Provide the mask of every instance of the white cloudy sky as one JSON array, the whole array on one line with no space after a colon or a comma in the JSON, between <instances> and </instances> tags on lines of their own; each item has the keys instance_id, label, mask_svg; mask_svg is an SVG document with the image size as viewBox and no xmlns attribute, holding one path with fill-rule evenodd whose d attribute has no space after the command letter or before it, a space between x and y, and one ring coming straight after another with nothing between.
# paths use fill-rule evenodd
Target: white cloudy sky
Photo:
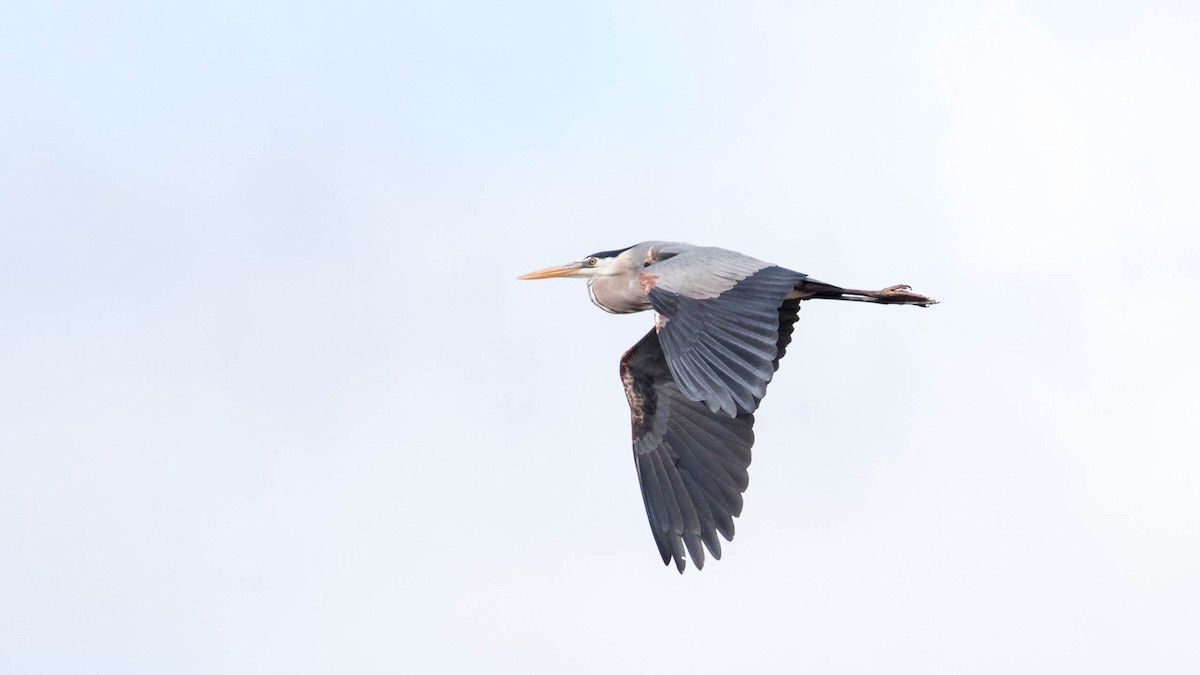
<instances>
[{"instance_id":1,"label":"white cloudy sky","mask_svg":"<svg viewBox=\"0 0 1200 675\"><path fill-rule=\"evenodd\" d=\"M0 585L0 671L10 673L733 673L1195 673L1200 667L1200 444L1197 440L1200 263L1200 7L1190 2L374 3L26 3L10 7L0 28ZM651 238L728 246L846 286L910 284L944 303L930 310L828 303L805 306L794 346L761 409L747 505L724 560L681 576L659 563L637 490L616 360L650 322L595 311L578 281L516 282L522 272Z\"/></svg>"}]
</instances>

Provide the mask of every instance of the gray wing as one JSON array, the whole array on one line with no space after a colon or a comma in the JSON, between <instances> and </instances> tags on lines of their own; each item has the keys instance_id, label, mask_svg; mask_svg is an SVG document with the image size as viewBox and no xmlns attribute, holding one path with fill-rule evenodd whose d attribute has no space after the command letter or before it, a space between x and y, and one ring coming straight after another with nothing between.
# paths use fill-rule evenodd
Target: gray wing
<instances>
[{"instance_id":1,"label":"gray wing","mask_svg":"<svg viewBox=\"0 0 1200 675\"><path fill-rule=\"evenodd\" d=\"M674 559L678 571L684 571L688 555L699 570L705 562L704 546L717 560L722 556L719 535L730 541L734 534L733 518L741 513L751 457L753 414L746 413L731 417L713 412L705 405L682 394L671 373L657 332L652 330L621 358L621 374L631 411L634 456L647 516L664 565Z\"/></svg>"},{"instance_id":2,"label":"gray wing","mask_svg":"<svg viewBox=\"0 0 1200 675\"><path fill-rule=\"evenodd\" d=\"M785 331L789 339L798 304L785 298L806 275L721 249L705 248L680 254L647 267L642 274L650 303L661 318L659 335L668 365L681 392L691 399L705 402L709 410L731 416L754 412L762 398L782 355L780 340Z\"/></svg>"}]
</instances>

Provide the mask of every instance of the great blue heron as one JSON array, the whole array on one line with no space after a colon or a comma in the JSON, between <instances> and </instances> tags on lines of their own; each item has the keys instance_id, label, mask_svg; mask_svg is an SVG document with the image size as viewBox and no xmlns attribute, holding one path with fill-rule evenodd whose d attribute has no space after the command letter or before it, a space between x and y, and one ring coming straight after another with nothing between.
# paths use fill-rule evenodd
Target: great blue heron
<instances>
[{"instance_id":1,"label":"great blue heron","mask_svg":"<svg viewBox=\"0 0 1200 675\"><path fill-rule=\"evenodd\" d=\"M651 240L627 248L595 253L577 261L524 274L520 278L585 277L592 302L609 313L655 312L655 327L622 357L619 370L631 411L634 456L647 515L664 565L673 560L682 574L689 554L698 569L703 569L705 545L714 558L721 559L720 533L728 542L734 535L733 517L741 514L751 458L753 415L791 339L801 300L822 299L928 306L937 302L900 284L877 291L851 290L813 280L809 276L725 249Z\"/></svg>"}]
</instances>

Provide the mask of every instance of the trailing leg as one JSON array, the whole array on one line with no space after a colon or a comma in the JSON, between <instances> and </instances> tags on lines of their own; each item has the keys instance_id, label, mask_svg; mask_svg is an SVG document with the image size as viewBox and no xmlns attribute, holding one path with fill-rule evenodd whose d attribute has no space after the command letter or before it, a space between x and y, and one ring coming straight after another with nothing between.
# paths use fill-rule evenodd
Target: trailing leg
<instances>
[{"instance_id":1,"label":"trailing leg","mask_svg":"<svg viewBox=\"0 0 1200 675\"><path fill-rule=\"evenodd\" d=\"M869 291L843 288L806 278L794 287L793 291L788 295L788 299L824 299L867 302L882 304L901 304L928 307L938 302L926 296L911 291L911 287L904 285L895 285L876 291Z\"/></svg>"}]
</instances>

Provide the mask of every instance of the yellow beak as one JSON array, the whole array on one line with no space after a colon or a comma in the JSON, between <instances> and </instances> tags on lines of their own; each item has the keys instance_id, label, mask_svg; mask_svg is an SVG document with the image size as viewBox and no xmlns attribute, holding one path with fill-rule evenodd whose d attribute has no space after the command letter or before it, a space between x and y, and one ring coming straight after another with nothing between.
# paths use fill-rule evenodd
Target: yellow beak
<instances>
[{"instance_id":1,"label":"yellow beak","mask_svg":"<svg viewBox=\"0 0 1200 675\"><path fill-rule=\"evenodd\" d=\"M554 266L541 269L528 273L519 276L518 279L525 280L531 280L571 276L581 268L580 263L571 263L566 265Z\"/></svg>"}]
</instances>

